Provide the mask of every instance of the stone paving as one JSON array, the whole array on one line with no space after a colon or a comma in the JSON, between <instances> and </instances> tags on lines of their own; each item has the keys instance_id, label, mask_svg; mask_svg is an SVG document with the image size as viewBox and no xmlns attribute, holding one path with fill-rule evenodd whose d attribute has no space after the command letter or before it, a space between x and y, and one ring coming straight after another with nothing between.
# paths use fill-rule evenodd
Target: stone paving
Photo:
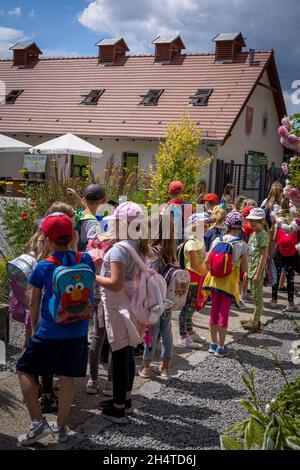
<instances>
[{"instance_id":1,"label":"stone paving","mask_svg":"<svg viewBox=\"0 0 300 470\"><path fill-rule=\"evenodd\" d=\"M29 421L27 412L23 402L16 375L14 371L14 365L18 355L18 348L11 345L9 351L8 370L0 373L0 449L17 449L17 436L27 430ZM98 432L108 424L99 417L98 405L101 395L85 395L84 390L86 379L79 379L77 383L76 399L71 411L69 426L73 434L72 438L64 445L58 445L52 437L45 438L34 446L35 449L65 449L70 448L87 438L91 434ZM172 376L177 378L189 371L208 358L207 343L203 344L201 350L193 351L178 347L178 337L177 314L173 313L172 326L175 346ZM157 395L167 382L153 375L152 380L143 380L137 375L134 386L134 393L139 395L136 407L143 406L143 397L148 399ZM250 302L246 311L242 311L232 308L230 318L230 322L227 340L227 344L240 341L247 337L248 333L241 329L240 320L249 317L254 308ZM197 333L209 340L209 307L206 307L202 312L194 314L194 322ZM275 311L268 308L268 304L270 300L270 289L265 289L265 311L262 320L264 326L280 315L280 310ZM106 371L100 367L100 388L102 388L106 378ZM280 294L279 301L281 307L286 306L286 294ZM54 415L47 415L48 420L56 419ZM12 322L11 329L21 327ZM159 351L157 351L156 364L159 359ZM142 360L137 360L137 368Z\"/></svg>"}]
</instances>

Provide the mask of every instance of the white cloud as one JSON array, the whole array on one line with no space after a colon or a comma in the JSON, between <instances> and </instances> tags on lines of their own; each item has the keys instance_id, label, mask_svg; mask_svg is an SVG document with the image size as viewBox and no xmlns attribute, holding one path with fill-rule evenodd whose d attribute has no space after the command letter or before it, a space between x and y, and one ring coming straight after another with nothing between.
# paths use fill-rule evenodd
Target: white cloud
<instances>
[{"instance_id":1,"label":"white cloud","mask_svg":"<svg viewBox=\"0 0 300 470\"><path fill-rule=\"evenodd\" d=\"M286 104L288 114L291 115L298 113L299 115L300 111L300 104L296 104L295 100L293 100L293 95L295 91L295 90L290 89L292 90L286 90L283 92Z\"/></svg>"},{"instance_id":2,"label":"white cloud","mask_svg":"<svg viewBox=\"0 0 300 470\"><path fill-rule=\"evenodd\" d=\"M64 49L45 49L47 50L43 50L43 57L79 57L80 55L80 53L76 51L68 51Z\"/></svg>"},{"instance_id":3,"label":"white cloud","mask_svg":"<svg viewBox=\"0 0 300 470\"><path fill-rule=\"evenodd\" d=\"M26 35L23 31L11 28L3 27L0 26L0 56L1 58L6 57L11 57L11 51L9 51L9 48L13 45L18 42L24 41L26 39Z\"/></svg>"},{"instance_id":4,"label":"white cloud","mask_svg":"<svg viewBox=\"0 0 300 470\"><path fill-rule=\"evenodd\" d=\"M21 8L20 6L16 7L14 9L10 10L6 13L8 13L8 15L15 16L21 16L22 13Z\"/></svg>"},{"instance_id":5,"label":"white cloud","mask_svg":"<svg viewBox=\"0 0 300 470\"><path fill-rule=\"evenodd\" d=\"M128 42L131 53L151 52L153 48L151 41L159 35L181 32L185 31L184 36L188 35L186 26L189 22L194 25L197 20L200 27L207 15L199 9L197 0L164 0L163 9L161 0L153 0L150 2L146 0L132 0L129 2L105 0L94 0L78 15L78 19L81 24L90 30L99 33L108 34L112 37L124 36Z\"/></svg>"},{"instance_id":6,"label":"white cloud","mask_svg":"<svg viewBox=\"0 0 300 470\"><path fill-rule=\"evenodd\" d=\"M36 19L37 17L35 9L32 9L29 14L29 17L32 19Z\"/></svg>"}]
</instances>

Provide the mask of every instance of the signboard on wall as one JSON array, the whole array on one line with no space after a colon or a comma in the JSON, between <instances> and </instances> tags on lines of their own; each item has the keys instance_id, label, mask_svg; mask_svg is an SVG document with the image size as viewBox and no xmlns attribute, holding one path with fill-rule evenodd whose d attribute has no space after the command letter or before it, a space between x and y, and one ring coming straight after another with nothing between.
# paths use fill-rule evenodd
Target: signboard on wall
<instances>
[{"instance_id":1,"label":"signboard on wall","mask_svg":"<svg viewBox=\"0 0 300 470\"><path fill-rule=\"evenodd\" d=\"M24 159L24 168L26 168L28 173L45 173L46 162L47 160L47 155L37 155L25 154Z\"/></svg>"}]
</instances>

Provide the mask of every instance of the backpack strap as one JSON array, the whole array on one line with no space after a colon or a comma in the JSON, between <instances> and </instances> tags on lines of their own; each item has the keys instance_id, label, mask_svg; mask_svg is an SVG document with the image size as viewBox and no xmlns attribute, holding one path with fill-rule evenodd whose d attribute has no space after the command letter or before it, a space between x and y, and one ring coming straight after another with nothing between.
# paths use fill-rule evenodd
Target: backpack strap
<instances>
[{"instance_id":1,"label":"backpack strap","mask_svg":"<svg viewBox=\"0 0 300 470\"><path fill-rule=\"evenodd\" d=\"M148 272L152 273L150 272L155 271L147 267L147 266L143 261L134 248L125 241L122 241L115 244L114 247L119 246L120 246L126 249L131 256L138 265L142 271Z\"/></svg>"},{"instance_id":2,"label":"backpack strap","mask_svg":"<svg viewBox=\"0 0 300 470\"><path fill-rule=\"evenodd\" d=\"M48 257L43 261L46 261L57 265L60 266L62 265L62 262L52 255Z\"/></svg>"},{"instance_id":3,"label":"backpack strap","mask_svg":"<svg viewBox=\"0 0 300 470\"><path fill-rule=\"evenodd\" d=\"M62 266L62 262L58 259L52 255L50 256L43 261L46 261L55 264L58 266ZM75 255L75 264L79 264L81 261L83 253L81 252L76 252Z\"/></svg>"}]
</instances>

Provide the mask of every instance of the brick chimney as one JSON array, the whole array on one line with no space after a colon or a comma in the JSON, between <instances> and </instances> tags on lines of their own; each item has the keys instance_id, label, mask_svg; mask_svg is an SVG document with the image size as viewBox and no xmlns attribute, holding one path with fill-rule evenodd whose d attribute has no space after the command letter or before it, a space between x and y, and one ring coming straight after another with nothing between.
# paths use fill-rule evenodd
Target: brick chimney
<instances>
[{"instance_id":1,"label":"brick chimney","mask_svg":"<svg viewBox=\"0 0 300 470\"><path fill-rule=\"evenodd\" d=\"M37 45L33 42L34 43L17 43L9 49L13 51L13 65L23 67L31 67L35 65L39 60L39 56L42 52Z\"/></svg>"},{"instance_id":2,"label":"brick chimney","mask_svg":"<svg viewBox=\"0 0 300 470\"><path fill-rule=\"evenodd\" d=\"M155 63L160 63L167 64L172 63L172 58L175 56L181 55L181 51L186 48L181 39L179 35L173 36L159 36L151 43L155 44Z\"/></svg>"},{"instance_id":3,"label":"brick chimney","mask_svg":"<svg viewBox=\"0 0 300 470\"><path fill-rule=\"evenodd\" d=\"M216 43L215 56L215 62L224 63L229 62L227 63L232 63L235 58L242 53L243 47L247 47L242 33L221 33L216 36L212 41Z\"/></svg>"},{"instance_id":4,"label":"brick chimney","mask_svg":"<svg viewBox=\"0 0 300 470\"><path fill-rule=\"evenodd\" d=\"M117 39L105 39L100 41L95 45L99 47L99 58L98 63L104 65L115 65L119 58L122 58L126 56L126 52L130 50L129 49L126 43L123 38Z\"/></svg>"}]
</instances>

